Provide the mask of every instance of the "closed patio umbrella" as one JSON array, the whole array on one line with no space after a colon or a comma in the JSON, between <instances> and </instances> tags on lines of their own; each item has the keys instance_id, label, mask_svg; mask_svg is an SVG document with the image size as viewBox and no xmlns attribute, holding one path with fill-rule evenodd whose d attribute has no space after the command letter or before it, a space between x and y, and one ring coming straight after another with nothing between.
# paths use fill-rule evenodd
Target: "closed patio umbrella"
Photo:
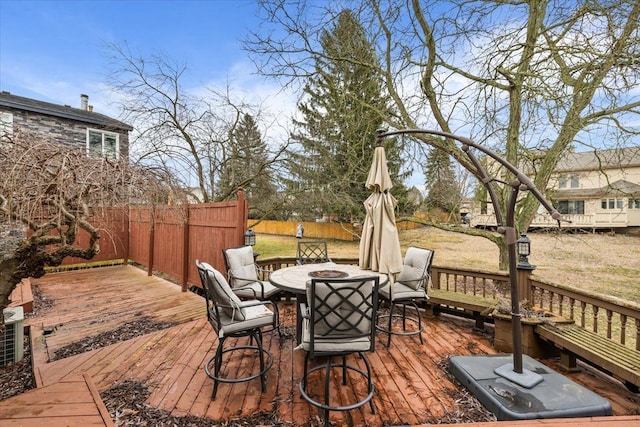
<instances>
[{"instance_id":1,"label":"closed patio umbrella","mask_svg":"<svg viewBox=\"0 0 640 427\"><path fill-rule=\"evenodd\" d=\"M375 148L372 165L365 185L374 192L364 202L366 213L359 250L359 267L361 268L389 274L393 280L393 275L401 272L403 263L399 239L395 218L394 210L398 201L391 195L390 191L393 186L388 170L384 147L379 146Z\"/></svg>"}]
</instances>

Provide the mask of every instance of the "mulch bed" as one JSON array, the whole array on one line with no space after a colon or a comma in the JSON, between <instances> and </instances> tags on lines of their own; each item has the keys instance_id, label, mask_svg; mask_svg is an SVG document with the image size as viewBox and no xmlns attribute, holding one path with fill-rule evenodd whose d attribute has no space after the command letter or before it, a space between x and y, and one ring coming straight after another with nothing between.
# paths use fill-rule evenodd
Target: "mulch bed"
<instances>
[{"instance_id":1,"label":"mulch bed","mask_svg":"<svg viewBox=\"0 0 640 427\"><path fill-rule=\"evenodd\" d=\"M51 360L54 361L58 360L110 345L174 326L176 325L171 322L158 322L148 318L142 318L135 321L124 324L119 327L82 340L71 343L56 350Z\"/></svg>"}]
</instances>

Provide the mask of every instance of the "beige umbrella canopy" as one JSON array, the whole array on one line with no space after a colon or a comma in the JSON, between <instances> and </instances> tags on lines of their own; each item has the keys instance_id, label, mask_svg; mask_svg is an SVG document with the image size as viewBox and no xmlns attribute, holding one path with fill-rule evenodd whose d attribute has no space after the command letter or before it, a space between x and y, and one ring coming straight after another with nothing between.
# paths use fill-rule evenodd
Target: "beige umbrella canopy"
<instances>
[{"instance_id":1,"label":"beige umbrella canopy","mask_svg":"<svg viewBox=\"0 0 640 427\"><path fill-rule=\"evenodd\" d=\"M398 201L391 195L390 191L393 186L388 170L384 147L378 146L375 150L372 165L365 185L374 192L364 202L366 214L361 237L359 255L359 264L360 268L393 275L401 272L403 265L402 257L394 210Z\"/></svg>"}]
</instances>

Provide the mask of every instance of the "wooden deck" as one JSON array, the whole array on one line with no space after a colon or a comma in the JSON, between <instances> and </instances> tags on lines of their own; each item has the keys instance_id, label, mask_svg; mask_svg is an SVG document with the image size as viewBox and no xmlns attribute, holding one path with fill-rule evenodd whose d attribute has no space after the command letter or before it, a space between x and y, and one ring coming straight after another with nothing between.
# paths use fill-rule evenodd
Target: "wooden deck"
<instances>
[{"instance_id":1,"label":"wooden deck","mask_svg":"<svg viewBox=\"0 0 640 427\"><path fill-rule=\"evenodd\" d=\"M203 364L214 352L218 339L206 320L203 299L191 292L181 292L180 287L157 277L147 277L145 272L132 266L118 266L51 274L32 281L52 305L28 320L32 332L34 369L38 386L47 387L82 376L88 377L100 393L125 380L139 380L150 389L149 404L177 415L196 415L218 420L227 420L263 412L273 412L277 420L299 425L317 424L318 412L301 398L296 385L301 375L303 352L295 350L292 337L279 339L276 333L265 335L266 344L275 357L274 365L268 372L268 390L262 394L258 380L232 385L221 383L216 401L211 401L212 381L204 374ZM369 359L373 366L376 391L374 398L375 415L370 413L368 406L345 413L331 412L331 419L339 425L418 425L434 423L456 409L456 387L441 368L450 355L495 354L489 338L473 331L474 322L443 316L425 321L424 345L420 345L416 337L394 337L388 350L380 340ZM574 426L606 422L610 427L640 425L640 398L628 392L619 384L588 372L571 375L574 380L608 399L616 416L603 419L550 420L535 425ZM119 325L141 317L174 322L176 326L123 342L53 362L47 362L55 350L81 338L112 329ZM282 303L281 310L283 324L294 325L294 305ZM239 356L226 366L230 373L248 369L252 365ZM57 426L46 419L48 427ZM499 422L484 426L505 425ZM0 425L6 422L0 414Z\"/></svg>"},{"instance_id":2,"label":"wooden deck","mask_svg":"<svg viewBox=\"0 0 640 427\"><path fill-rule=\"evenodd\" d=\"M4 427L16 426L25 427L40 427L45 424L49 427L55 427L65 425L114 427L114 424L95 386L87 374L73 376L47 386L21 394L0 402L0 424Z\"/></svg>"}]
</instances>

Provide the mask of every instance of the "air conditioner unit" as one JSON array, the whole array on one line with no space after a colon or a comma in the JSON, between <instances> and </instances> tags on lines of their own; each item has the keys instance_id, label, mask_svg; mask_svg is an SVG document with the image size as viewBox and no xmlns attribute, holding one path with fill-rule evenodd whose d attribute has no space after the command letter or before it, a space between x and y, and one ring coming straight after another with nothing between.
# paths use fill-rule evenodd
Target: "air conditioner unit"
<instances>
[{"instance_id":1,"label":"air conditioner unit","mask_svg":"<svg viewBox=\"0 0 640 427\"><path fill-rule=\"evenodd\" d=\"M5 365L10 362L17 362L22 360L24 356L24 313L22 307L7 308L3 311L5 330L0 332L0 365Z\"/></svg>"}]
</instances>

